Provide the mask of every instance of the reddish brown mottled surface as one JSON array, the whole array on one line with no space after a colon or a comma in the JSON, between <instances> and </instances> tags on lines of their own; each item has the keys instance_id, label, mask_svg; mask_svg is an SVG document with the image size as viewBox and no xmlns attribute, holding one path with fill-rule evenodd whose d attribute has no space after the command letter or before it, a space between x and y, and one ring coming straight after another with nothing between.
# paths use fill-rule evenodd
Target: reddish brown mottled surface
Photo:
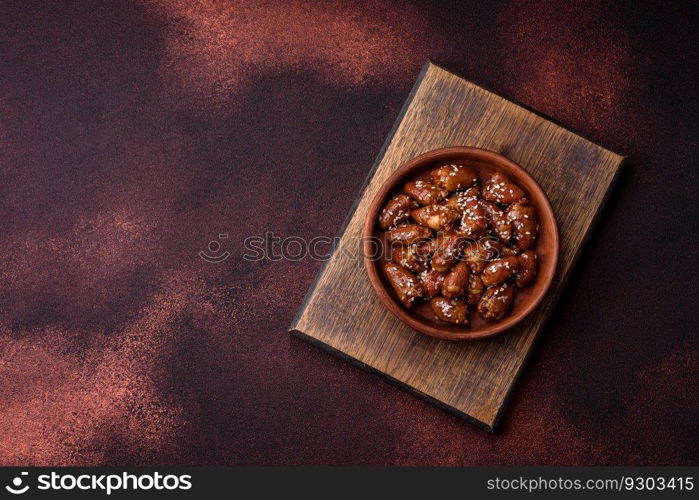
<instances>
[{"instance_id":1,"label":"reddish brown mottled surface","mask_svg":"<svg viewBox=\"0 0 699 500\"><path fill-rule=\"evenodd\" d=\"M697 464L699 352L696 287L698 69L696 53L699 12L694 2L511 1L507 2L455 2L453 7L382 2L225 2L205 1L45 2L22 0L0 4L0 379L0 464ZM243 237L270 231L282 236L335 235L421 67L427 58L490 86L630 155L630 163L518 388L498 435L489 435L285 333L321 263L317 262L248 262L241 259ZM221 246L232 254L223 264L206 264L197 254L222 233L231 235Z\"/></svg>"}]
</instances>

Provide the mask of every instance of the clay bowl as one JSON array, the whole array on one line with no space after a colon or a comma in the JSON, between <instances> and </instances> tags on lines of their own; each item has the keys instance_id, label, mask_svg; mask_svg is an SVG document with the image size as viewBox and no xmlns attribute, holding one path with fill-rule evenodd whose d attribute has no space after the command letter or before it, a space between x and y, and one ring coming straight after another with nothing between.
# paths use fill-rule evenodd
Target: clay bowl
<instances>
[{"instance_id":1,"label":"clay bowl","mask_svg":"<svg viewBox=\"0 0 699 500\"><path fill-rule=\"evenodd\" d=\"M439 339L464 341L482 339L494 336L511 328L520 322L538 306L552 282L556 269L559 250L559 237L554 212L544 192L535 180L521 167L498 153L472 147L450 147L425 153L401 165L381 187L370 205L363 230L364 263L371 283L382 303L401 321L417 331ZM477 170L482 182L494 173L499 172L508 176L523 190L537 211L540 226L538 240L535 250L538 255L538 272L533 282L527 287L517 292L511 313L500 321L486 320L480 317L475 308L471 307L471 324L467 326L448 324L437 319L427 301L421 301L410 308L404 307L398 300L381 267L387 259L387 243L383 232L378 225L378 215L389 199L401 191L404 184L410 180L426 178L430 170L448 162L460 162Z\"/></svg>"}]
</instances>

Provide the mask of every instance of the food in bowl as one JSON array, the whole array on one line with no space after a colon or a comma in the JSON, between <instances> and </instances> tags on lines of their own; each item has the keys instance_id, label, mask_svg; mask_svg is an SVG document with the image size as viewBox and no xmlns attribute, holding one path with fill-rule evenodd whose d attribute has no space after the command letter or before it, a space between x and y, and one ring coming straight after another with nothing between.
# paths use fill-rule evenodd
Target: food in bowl
<instances>
[{"instance_id":1,"label":"food in bowl","mask_svg":"<svg viewBox=\"0 0 699 500\"><path fill-rule=\"evenodd\" d=\"M490 322L500 321L509 314L518 291L531 285L536 277L538 257L535 247L539 229L537 211L527 198L527 193L502 172L480 172L464 163L448 162L404 183L400 193L390 198L378 216L378 225L385 233L385 238L390 247L390 259L383 264L383 271L397 298L408 309L420 301L428 301L437 321L462 326L469 325L473 313Z\"/></svg>"}]
</instances>

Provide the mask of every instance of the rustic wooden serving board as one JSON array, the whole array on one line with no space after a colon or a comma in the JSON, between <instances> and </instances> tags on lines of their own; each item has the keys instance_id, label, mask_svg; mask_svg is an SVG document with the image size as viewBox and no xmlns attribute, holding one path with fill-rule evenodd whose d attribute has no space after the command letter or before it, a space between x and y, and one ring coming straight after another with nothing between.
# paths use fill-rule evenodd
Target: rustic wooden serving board
<instances>
[{"instance_id":1,"label":"rustic wooden serving board","mask_svg":"<svg viewBox=\"0 0 699 500\"><path fill-rule=\"evenodd\" d=\"M509 395L526 359L568 276L586 238L621 168L624 157L585 139L538 114L486 90L431 63L426 63L390 134L344 227L333 256L324 265L290 328L292 333L365 368L375 371L433 403L445 408L491 431L495 429ZM391 172L407 160L428 150L456 145L478 147L502 153L526 169L540 184L549 197L558 221L561 241L559 268L549 293L537 310L513 329L493 339L471 343L440 341L415 332L392 316L377 299L363 267L360 243L363 220L375 193Z\"/></svg>"}]
</instances>

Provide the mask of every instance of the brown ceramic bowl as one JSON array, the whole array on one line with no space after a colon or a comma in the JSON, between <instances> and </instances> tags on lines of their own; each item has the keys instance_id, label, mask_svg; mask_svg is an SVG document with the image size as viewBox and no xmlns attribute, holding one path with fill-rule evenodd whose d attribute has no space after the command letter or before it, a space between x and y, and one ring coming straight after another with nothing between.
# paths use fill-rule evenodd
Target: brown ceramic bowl
<instances>
[{"instance_id":1,"label":"brown ceramic bowl","mask_svg":"<svg viewBox=\"0 0 699 500\"><path fill-rule=\"evenodd\" d=\"M450 147L425 153L407 162L397 169L378 191L368 211L363 230L365 266L371 283L381 301L398 319L418 331L436 338L448 340L476 340L494 336L516 325L538 306L550 286L556 270L559 250L559 238L554 212L544 192L535 180L521 167L498 153L472 147ZM383 231L378 226L378 215L388 200L401 191L404 184L411 180L426 177L430 170L447 162L458 162L476 168L482 180L494 173L499 172L508 176L524 191L537 211L540 226L538 239L535 249L539 261L538 272L533 282L527 287L518 291L509 315L499 321L485 320L471 307L471 325L453 325L438 320L432 311L428 301L422 301L409 308L404 307L397 298L381 267L386 260L386 242ZM378 254L376 244L382 246L379 259L370 257Z\"/></svg>"}]
</instances>

